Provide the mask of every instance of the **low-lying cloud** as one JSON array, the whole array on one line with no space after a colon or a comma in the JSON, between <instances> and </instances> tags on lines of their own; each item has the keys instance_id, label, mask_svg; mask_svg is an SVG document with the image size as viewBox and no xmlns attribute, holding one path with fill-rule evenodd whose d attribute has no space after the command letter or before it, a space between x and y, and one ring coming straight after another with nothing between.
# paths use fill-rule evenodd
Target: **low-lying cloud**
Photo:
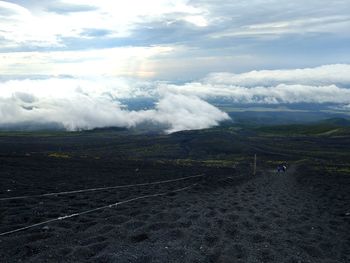
<instances>
[{"instance_id":1,"label":"low-lying cloud","mask_svg":"<svg viewBox=\"0 0 350 263\"><path fill-rule=\"evenodd\" d=\"M232 102L245 104L249 103L266 104L293 103L331 103L340 104L350 102L350 89L346 88L340 88L336 85L320 86L316 86L293 84L289 85L285 84L280 84L276 86L266 87L260 86L251 88L238 86L224 85L217 85L205 83L189 83L183 86L170 86L165 88L170 92L187 95L195 95L204 99L224 99Z\"/></svg>"},{"instance_id":2,"label":"low-lying cloud","mask_svg":"<svg viewBox=\"0 0 350 263\"><path fill-rule=\"evenodd\" d=\"M184 130L200 129L218 125L220 121L229 119L228 115L198 97L187 95L166 93L160 96L153 109L130 111L117 100L123 98L151 96L152 92L147 90L147 85L137 84L130 88L128 97L122 85L128 85L119 78L117 88L108 87L108 80L104 87L98 90L97 81L80 81L72 79L50 79L48 80L35 80L11 81L0 84L0 126L8 126L24 123L33 123L40 125L51 123L57 124L70 131L112 126L123 127L133 127L147 122L164 127L168 133Z\"/></svg>"},{"instance_id":3,"label":"low-lying cloud","mask_svg":"<svg viewBox=\"0 0 350 263\"><path fill-rule=\"evenodd\" d=\"M183 85L167 85L162 88L167 91L179 94L194 95L204 99L219 98L223 98L235 103L252 103L267 104L290 103L329 103L342 104L350 102L350 65L344 64L339 64L335 65L329 65L313 68L286 70L271 70L253 71L241 74L225 73L212 73L200 81L196 82L187 83Z\"/></svg>"},{"instance_id":4,"label":"low-lying cloud","mask_svg":"<svg viewBox=\"0 0 350 263\"><path fill-rule=\"evenodd\" d=\"M346 64L336 64L332 65L328 65L312 68L297 69L275 70L267 70L253 71L239 74L227 73L213 73L208 75L203 81L204 83L211 84L217 84L241 86L247 87L266 86L273 86L281 84L295 84L319 86L337 84L350 85L350 65Z\"/></svg>"},{"instance_id":5,"label":"low-lying cloud","mask_svg":"<svg viewBox=\"0 0 350 263\"><path fill-rule=\"evenodd\" d=\"M14 80L0 82L0 127L29 123L41 124L54 123L68 130L77 130L111 126L126 127L133 127L145 123L150 123L163 127L169 133L183 130L207 128L217 125L222 121L230 119L227 114L209 103L213 99L222 99L236 103L276 104L281 103L330 103L338 105L345 110L349 109L350 99L350 65L329 65L311 69L256 71L241 74L225 73L219 73L211 74L199 81L176 85L163 82L116 78L91 79L61 78ZM142 98L150 98L155 101L154 107L136 111L128 108L122 101Z\"/></svg>"}]
</instances>

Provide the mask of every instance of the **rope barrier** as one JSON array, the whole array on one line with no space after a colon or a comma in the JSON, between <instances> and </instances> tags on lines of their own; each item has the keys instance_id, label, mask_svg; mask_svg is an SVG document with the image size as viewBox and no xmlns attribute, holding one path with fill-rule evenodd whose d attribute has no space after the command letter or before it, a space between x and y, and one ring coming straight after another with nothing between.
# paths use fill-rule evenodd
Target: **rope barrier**
<instances>
[{"instance_id":1,"label":"rope barrier","mask_svg":"<svg viewBox=\"0 0 350 263\"><path fill-rule=\"evenodd\" d=\"M9 231L1 233L0 232L0 237L3 236L22 231L33 228L39 226L51 223L57 221L59 221L78 216L90 213L108 208L116 207L116 206L134 201L147 198L163 196L168 194L173 193L184 191L193 187L198 184L196 183L189 186L171 191L157 194L144 195L144 196L137 197L123 201L96 208L78 213L74 213L69 215L57 217L57 218L38 223L24 227Z\"/></svg>"},{"instance_id":2,"label":"rope barrier","mask_svg":"<svg viewBox=\"0 0 350 263\"><path fill-rule=\"evenodd\" d=\"M127 185L117 186L107 187L95 188L78 190L61 192L47 193L46 194L34 195L20 196L14 197L0 198L0 201L3 201L16 200L33 198L44 197L63 195L66 195L71 194L88 192L101 191L115 189L127 188L140 186L144 186L162 184L179 181L185 180L193 178L203 177L205 175L203 174L199 174L201 175L197 175L179 178L175 179L160 181L148 183L133 184Z\"/></svg>"}]
</instances>

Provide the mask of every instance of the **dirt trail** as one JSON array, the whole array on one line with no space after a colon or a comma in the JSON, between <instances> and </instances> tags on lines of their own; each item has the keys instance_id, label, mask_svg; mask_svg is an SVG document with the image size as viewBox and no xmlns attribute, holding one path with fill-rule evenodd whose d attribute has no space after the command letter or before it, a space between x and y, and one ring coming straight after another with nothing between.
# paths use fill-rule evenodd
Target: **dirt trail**
<instances>
[{"instance_id":1,"label":"dirt trail","mask_svg":"<svg viewBox=\"0 0 350 263\"><path fill-rule=\"evenodd\" d=\"M314 194L306 187L297 182L296 177L297 165L292 165L286 173L278 173L274 171L269 171L238 187L239 204L242 210L239 214L237 229L241 230L237 239L242 247L250 248L242 262L345 262L350 262L348 222L344 222L345 219L336 218L320 205Z\"/></svg>"},{"instance_id":2,"label":"dirt trail","mask_svg":"<svg viewBox=\"0 0 350 263\"><path fill-rule=\"evenodd\" d=\"M116 262L121 263L140 262L145 263L149 262L228 263L307 263L350 263L350 225L349 218L340 216L334 212L332 200L327 203L316 194L327 192L336 193L336 189L327 181L317 180L318 185L324 185L329 188L322 188L315 194L312 183L302 183L297 179L299 175L298 166L292 165L285 174L272 171L266 171L249 180L238 182L238 178L215 175L200 182L198 186L182 192L132 203L127 205L51 224L45 229L35 229L0 238L0 262ZM149 193L169 191L169 187L185 187L185 182L178 182L179 185L159 185L148 188L129 189L125 192L97 192L93 195L81 194L69 199L69 203L72 208L80 210L87 206L95 207L107 202L110 198L120 200ZM67 210L67 199L62 198L48 199L44 205L56 208L59 204ZM32 216L26 206L21 214L15 209L19 216ZM6 210L11 211L13 203L9 202ZM347 205L339 204L341 208Z\"/></svg>"}]
</instances>

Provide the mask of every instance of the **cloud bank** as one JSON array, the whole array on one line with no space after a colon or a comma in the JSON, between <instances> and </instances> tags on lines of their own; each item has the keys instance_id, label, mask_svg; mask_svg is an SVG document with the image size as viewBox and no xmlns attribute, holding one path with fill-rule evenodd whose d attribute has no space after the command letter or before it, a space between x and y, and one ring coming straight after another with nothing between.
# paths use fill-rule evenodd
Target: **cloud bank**
<instances>
[{"instance_id":1,"label":"cloud bank","mask_svg":"<svg viewBox=\"0 0 350 263\"><path fill-rule=\"evenodd\" d=\"M248 87L261 86L274 86L282 83L287 84L316 85L330 85L335 84L350 85L350 65L346 64L336 64L332 65L328 65L312 68L281 70L267 70L253 71L239 74L227 73L213 73L208 75L203 81L204 83L213 84L218 84L242 86Z\"/></svg>"},{"instance_id":2,"label":"cloud bank","mask_svg":"<svg viewBox=\"0 0 350 263\"><path fill-rule=\"evenodd\" d=\"M349 109L350 97L350 65L342 64L303 69L285 70L254 71L240 74L226 73L214 73L199 81L186 83L177 85L164 82L119 78L59 78L15 80L11 80L0 82L0 126L6 126L24 123L35 123L40 124L55 123L69 130L92 129L98 127L114 126L123 127L132 127L145 123L151 123L164 127L167 133L183 130L208 128L217 125L222 121L230 119L228 115L209 103L215 99L224 100L228 102L245 104L249 103L264 104L295 103L311 103L318 104L329 103L337 105L345 110ZM126 100L139 100L150 99L156 102L154 107L136 111L128 109L122 102Z\"/></svg>"},{"instance_id":3,"label":"cloud bank","mask_svg":"<svg viewBox=\"0 0 350 263\"><path fill-rule=\"evenodd\" d=\"M203 99L211 99L215 98L228 100L235 103L252 103L267 104L290 103L324 103L345 104L350 102L350 65L344 64L338 64L336 65L327 65L314 68L287 70L273 70L253 71L241 74L225 73L213 73L209 75L201 81L188 83L181 85L167 85L162 88L167 91L178 94L198 96Z\"/></svg>"},{"instance_id":4,"label":"cloud bank","mask_svg":"<svg viewBox=\"0 0 350 263\"><path fill-rule=\"evenodd\" d=\"M129 86L126 80L116 79L111 87L109 81L99 82L90 80L54 79L44 80L34 80L8 81L0 84L0 126L10 127L26 123L34 123L35 125L56 124L70 131L114 126L121 127L134 127L143 123L150 123L164 127L168 133L184 130L200 129L218 125L220 121L229 119L228 115L210 104L195 96L178 94L165 93L158 97L158 101L153 109L134 111L129 110L119 102L119 99L143 97L153 95L145 83L134 82L133 87Z\"/></svg>"}]
</instances>

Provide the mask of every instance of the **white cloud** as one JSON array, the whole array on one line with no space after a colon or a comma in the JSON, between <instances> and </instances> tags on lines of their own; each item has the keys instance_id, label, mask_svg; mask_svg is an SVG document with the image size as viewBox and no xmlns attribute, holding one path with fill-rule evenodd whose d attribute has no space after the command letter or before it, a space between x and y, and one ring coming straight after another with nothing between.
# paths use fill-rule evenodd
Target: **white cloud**
<instances>
[{"instance_id":1,"label":"white cloud","mask_svg":"<svg viewBox=\"0 0 350 263\"><path fill-rule=\"evenodd\" d=\"M264 87L262 86L252 87L232 86L234 85L200 83L188 83L182 86L171 85L164 87L165 90L178 94L197 96L204 99L224 99L236 103L253 103L268 104L291 103L346 103L350 101L350 89L346 88L340 88L335 85L319 86L315 86L295 84L289 85L285 84L281 84L274 86Z\"/></svg>"},{"instance_id":2,"label":"white cloud","mask_svg":"<svg viewBox=\"0 0 350 263\"><path fill-rule=\"evenodd\" d=\"M194 95L204 99L219 98L225 98L237 103L265 103L269 104L286 103L346 103L350 102L350 65L329 65L313 68L286 70L273 70L253 71L239 74L227 73L216 73L210 74L205 78L198 82L192 82L181 85L164 85L163 89L176 94Z\"/></svg>"},{"instance_id":3,"label":"white cloud","mask_svg":"<svg viewBox=\"0 0 350 263\"><path fill-rule=\"evenodd\" d=\"M75 37L78 38L84 38L81 34L86 29L101 29L109 31L109 37L125 37L130 36L132 30L140 23L156 20L168 14L177 13L179 18L198 26L204 26L206 22L202 15L203 10L190 5L184 0L175 0L177 1L163 0L141 1L135 0L121 1L99 0L84 0L66 1L60 1L43 3L41 9L37 10L29 6L26 8L17 4L0 1L0 38L5 39L6 46L2 47L13 48L27 46L46 47L65 46L63 38Z\"/></svg>"},{"instance_id":4,"label":"white cloud","mask_svg":"<svg viewBox=\"0 0 350 263\"><path fill-rule=\"evenodd\" d=\"M227 73L217 73L209 74L203 81L204 83L213 84L235 85L248 87L261 86L270 86L277 85L282 83L287 84L319 85L328 85L335 84L350 85L350 64L336 64L334 65L328 65L312 68L281 70L267 70L253 71L239 74Z\"/></svg>"},{"instance_id":5,"label":"white cloud","mask_svg":"<svg viewBox=\"0 0 350 263\"><path fill-rule=\"evenodd\" d=\"M197 97L174 94L166 94L158 103L155 110L151 111L146 111L144 112L150 121L154 121L165 124L170 125L170 128L166 132L172 132L184 130L202 129L218 125L220 121L228 120L229 116L215 107Z\"/></svg>"},{"instance_id":6,"label":"white cloud","mask_svg":"<svg viewBox=\"0 0 350 263\"><path fill-rule=\"evenodd\" d=\"M114 126L125 127L132 127L145 122L149 122L166 127L166 132L172 132L191 129L201 129L217 125L221 121L229 119L228 115L215 107L197 97L165 93L161 96L154 109L135 111L130 111L121 106L117 99L143 96L149 96L152 92L150 88L143 90L145 86L143 82L130 84L121 79L115 79L112 86L112 81L99 82L88 80L51 79L47 80L35 80L9 81L0 84L0 126L6 125L26 123L42 124L53 123L61 125L68 130L90 129L98 127Z\"/></svg>"},{"instance_id":7,"label":"white cloud","mask_svg":"<svg viewBox=\"0 0 350 263\"><path fill-rule=\"evenodd\" d=\"M253 24L245 25L235 29L229 29L219 32L211 34L211 37L215 38L228 37L240 37L244 36L249 37L263 37L280 36L286 34L295 34L318 33L327 33L331 32L336 33L346 32L348 30L350 23L350 17L342 15L336 16L308 17L299 18L299 19L282 20L271 22L262 22L258 24Z\"/></svg>"},{"instance_id":8,"label":"white cloud","mask_svg":"<svg viewBox=\"0 0 350 263\"><path fill-rule=\"evenodd\" d=\"M350 65L329 65L311 69L256 71L239 74L221 73L211 74L203 80L177 85L162 82L120 78L115 77L65 78L55 78L36 80L13 80L0 82L0 126L4 125L26 123L57 123L69 130L90 129L97 127L114 126L132 127L145 122L149 122L166 127L167 132L192 129L200 129L215 126L220 122L229 118L227 114L210 104L205 100L218 99L223 99L227 102L268 104L289 103L335 103L347 111L350 100ZM158 102L152 109L136 111L128 110L120 101L141 98L150 98Z\"/></svg>"},{"instance_id":9,"label":"white cloud","mask_svg":"<svg viewBox=\"0 0 350 263\"><path fill-rule=\"evenodd\" d=\"M72 51L38 52L12 52L0 54L1 61L0 66L0 70L3 75L63 75L86 76L121 76L146 77L153 77L156 73L153 68L154 58L172 51L173 47L159 46L153 46L151 47L126 47Z\"/></svg>"},{"instance_id":10,"label":"white cloud","mask_svg":"<svg viewBox=\"0 0 350 263\"><path fill-rule=\"evenodd\" d=\"M0 1L0 53L0 73L5 74L23 75L38 74L56 75L54 74L90 75L95 68L95 75L125 75L177 80L200 78L212 71L250 70L254 68L298 67L332 63L349 62L349 49L347 45L350 31L349 0L340 0L330 4L317 0L304 1L300 0L284 1L270 0L268 4L263 0L245 1L241 0L220 2L209 0L152 0L146 1L134 0L122 1L100 0L53 0L49 1L27 0ZM155 47L171 47L171 50L149 63L144 61L144 53L139 54L139 49L151 49ZM97 49L109 50L112 58L106 57L106 53L98 54ZM47 51L62 51L61 59L51 59L57 57L58 53ZM85 60L76 61L80 55L87 55ZM129 54L129 60L117 49ZM23 54L22 51L37 51L30 54ZM141 69L134 72L139 65L143 65ZM7 56L17 57L8 61ZM96 61L89 59L95 54Z\"/></svg>"},{"instance_id":11,"label":"white cloud","mask_svg":"<svg viewBox=\"0 0 350 263\"><path fill-rule=\"evenodd\" d=\"M61 45L58 40L54 29L59 25L53 22L54 17L51 22L46 20L46 18L39 19L33 15L29 10L19 5L2 1L0 1L0 37L4 40L2 44L2 48L14 48L26 44L40 47L45 46L57 46ZM51 30L48 28L51 27Z\"/></svg>"}]
</instances>

